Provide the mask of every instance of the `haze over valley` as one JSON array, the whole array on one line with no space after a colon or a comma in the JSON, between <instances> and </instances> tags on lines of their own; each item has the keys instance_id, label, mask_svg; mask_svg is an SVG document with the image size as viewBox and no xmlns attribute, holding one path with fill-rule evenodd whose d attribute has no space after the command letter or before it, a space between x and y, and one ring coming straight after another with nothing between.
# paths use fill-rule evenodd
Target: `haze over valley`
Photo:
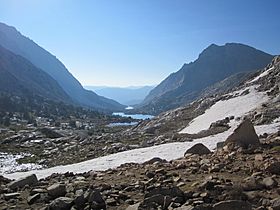
<instances>
[{"instance_id":1,"label":"haze over valley","mask_svg":"<svg viewBox=\"0 0 280 210\"><path fill-rule=\"evenodd\" d=\"M141 103L149 93L155 86L136 86L124 87L120 87L92 86L84 86L85 89L91 90L102 96L113 99L117 101L122 104L129 106L135 105Z\"/></svg>"}]
</instances>

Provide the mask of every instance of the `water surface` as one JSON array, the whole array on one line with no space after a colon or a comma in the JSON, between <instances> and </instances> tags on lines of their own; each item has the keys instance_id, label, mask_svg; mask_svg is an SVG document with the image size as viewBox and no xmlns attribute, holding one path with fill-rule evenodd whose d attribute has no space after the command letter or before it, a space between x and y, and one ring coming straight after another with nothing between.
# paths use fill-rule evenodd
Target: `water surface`
<instances>
[{"instance_id":1,"label":"water surface","mask_svg":"<svg viewBox=\"0 0 280 210\"><path fill-rule=\"evenodd\" d=\"M122 112L114 112L112 115L124 117L131 117L133 119L142 120L151 119L155 116L151 115L137 114L126 114Z\"/></svg>"}]
</instances>

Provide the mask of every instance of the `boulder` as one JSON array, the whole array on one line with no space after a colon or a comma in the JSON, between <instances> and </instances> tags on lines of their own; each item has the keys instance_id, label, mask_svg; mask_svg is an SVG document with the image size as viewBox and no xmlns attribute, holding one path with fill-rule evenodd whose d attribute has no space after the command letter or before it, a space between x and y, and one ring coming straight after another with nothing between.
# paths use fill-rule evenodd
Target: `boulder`
<instances>
[{"instance_id":1,"label":"boulder","mask_svg":"<svg viewBox=\"0 0 280 210\"><path fill-rule=\"evenodd\" d=\"M278 186L278 182L273 178L271 177L268 177L264 178L262 182L263 184L267 189L271 189Z\"/></svg>"},{"instance_id":2,"label":"boulder","mask_svg":"<svg viewBox=\"0 0 280 210\"><path fill-rule=\"evenodd\" d=\"M254 177L249 177L245 179L244 178L244 183L241 184L242 187L244 191L248 191L261 190L263 189L263 183L261 182L262 181Z\"/></svg>"},{"instance_id":3,"label":"boulder","mask_svg":"<svg viewBox=\"0 0 280 210\"><path fill-rule=\"evenodd\" d=\"M158 157L155 157L143 163L144 164L153 164L157 162L160 163L164 163L168 162L164 159L162 159Z\"/></svg>"},{"instance_id":4,"label":"boulder","mask_svg":"<svg viewBox=\"0 0 280 210\"><path fill-rule=\"evenodd\" d=\"M178 197L182 197L182 199L185 195L183 191L178 187L174 186L170 187L160 187L156 188L149 192L145 194L145 199L149 197L153 197L152 196L160 194L166 196L170 196L171 198Z\"/></svg>"},{"instance_id":5,"label":"boulder","mask_svg":"<svg viewBox=\"0 0 280 210\"><path fill-rule=\"evenodd\" d=\"M158 208L156 207L161 206L162 209L167 209L170 204L171 204L172 200L173 199L169 196L165 196L161 194L157 194L150 197L145 198L143 202L140 204L139 209L149 209Z\"/></svg>"},{"instance_id":6,"label":"boulder","mask_svg":"<svg viewBox=\"0 0 280 210\"><path fill-rule=\"evenodd\" d=\"M248 148L251 145L259 145L260 143L259 139L256 133L253 125L249 119L245 119L234 131L226 140L225 143L225 145L230 144L232 144L240 146L244 148Z\"/></svg>"},{"instance_id":7,"label":"boulder","mask_svg":"<svg viewBox=\"0 0 280 210\"><path fill-rule=\"evenodd\" d=\"M197 143L199 144L196 144L190 148L185 152L185 156L187 154L197 154L199 155L210 154L211 152L208 148L201 143Z\"/></svg>"},{"instance_id":8,"label":"boulder","mask_svg":"<svg viewBox=\"0 0 280 210\"><path fill-rule=\"evenodd\" d=\"M224 201L214 204L213 206L213 210L252 210L252 208L251 204L245 201L239 200L226 200L228 201Z\"/></svg>"},{"instance_id":9,"label":"boulder","mask_svg":"<svg viewBox=\"0 0 280 210\"><path fill-rule=\"evenodd\" d=\"M266 171L272 174L280 175L280 162L273 162L269 164L265 169Z\"/></svg>"},{"instance_id":10,"label":"boulder","mask_svg":"<svg viewBox=\"0 0 280 210\"><path fill-rule=\"evenodd\" d=\"M25 187L23 186L27 185L31 186L37 184L38 180L35 174L31 174L33 175L30 175L26 177L16 180L8 184L8 187L13 190L18 188Z\"/></svg>"},{"instance_id":11,"label":"boulder","mask_svg":"<svg viewBox=\"0 0 280 210\"><path fill-rule=\"evenodd\" d=\"M73 200L71 198L65 197L60 197L58 198L57 198L53 201L50 203L49 209L52 210L70 210L73 204Z\"/></svg>"},{"instance_id":12,"label":"boulder","mask_svg":"<svg viewBox=\"0 0 280 210\"><path fill-rule=\"evenodd\" d=\"M87 200L90 205L91 208L94 209L98 210L101 209L106 209L106 204L103 198L102 197L102 196L98 190L89 190L91 191L87 191L85 195L85 199Z\"/></svg>"},{"instance_id":13,"label":"boulder","mask_svg":"<svg viewBox=\"0 0 280 210\"><path fill-rule=\"evenodd\" d=\"M179 188L174 186L175 187L160 187L156 188L145 194L144 201L140 203L138 210L139 208L139 210L149 209L156 209L159 207L161 207L163 209L167 209L168 207L174 199L178 201L182 204L185 202L185 195L183 191Z\"/></svg>"},{"instance_id":14,"label":"boulder","mask_svg":"<svg viewBox=\"0 0 280 210\"><path fill-rule=\"evenodd\" d=\"M65 195L66 193L66 186L64 184L60 184L56 183L47 188L47 191L49 195L53 198L57 198Z\"/></svg>"},{"instance_id":15,"label":"boulder","mask_svg":"<svg viewBox=\"0 0 280 210\"><path fill-rule=\"evenodd\" d=\"M75 197L74 202L77 209L84 209L86 201L85 197L84 196L83 190L81 189L79 190L77 190L75 194Z\"/></svg>"}]
</instances>

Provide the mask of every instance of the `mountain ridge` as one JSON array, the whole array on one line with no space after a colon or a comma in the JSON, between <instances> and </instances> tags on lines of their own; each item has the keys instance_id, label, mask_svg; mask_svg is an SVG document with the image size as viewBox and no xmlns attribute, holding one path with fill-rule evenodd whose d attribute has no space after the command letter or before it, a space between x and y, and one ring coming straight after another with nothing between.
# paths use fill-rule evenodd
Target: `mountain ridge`
<instances>
[{"instance_id":1,"label":"mountain ridge","mask_svg":"<svg viewBox=\"0 0 280 210\"><path fill-rule=\"evenodd\" d=\"M196 99L204 89L238 72L243 72L256 71L264 67L272 60L273 56L249 46L238 43L227 43L227 44L220 46L213 44L209 46L201 52L196 60L187 64L184 64L178 71L171 74L152 90L141 105L137 108L145 112L149 110L156 114L169 109L175 108L190 102Z\"/></svg>"},{"instance_id":2,"label":"mountain ridge","mask_svg":"<svg viewBox=\"0 0 280 210\"><path fill-rule=\"evenodd\" d=\"M53 78L43 71L39 69L26 59L19 55L14 54L0 45L0 70L1 74L0 83L0 91L10 93L21 95L26 95L27 93L33 95L39 95L52 100L63 101L67 103L73 103L71 99Z\"/></svg>"},{"instance_id":3,"label":"mountain ridge","mask_svg":"<svg viewBox=\"0 0 280 210\"><path fill-rule=\"evenodd\" d=\"M28 60L36 66L44 71L54 78L66 93L75 101L81 105L88 107L104 110L118 110L124 108L124 106L112 100L108 99L99 96L95 93L91 91L85 90L80 83L67 69L63 63L56 58L56 57L33 41L29 38L23 35L13 27L0 22L0 44L5 48L16 54L20 55Z\"/></svg>"}]
</instances>

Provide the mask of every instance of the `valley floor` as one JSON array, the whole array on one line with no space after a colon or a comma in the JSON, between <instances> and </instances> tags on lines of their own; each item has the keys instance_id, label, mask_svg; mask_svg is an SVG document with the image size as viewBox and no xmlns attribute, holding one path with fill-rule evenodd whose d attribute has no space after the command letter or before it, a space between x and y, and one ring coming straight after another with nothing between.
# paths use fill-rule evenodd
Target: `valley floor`
<instances>
[{"instance_id":1,"label":"valley floor","mask_svg":"<svg viewBox=\"0 0 280 210\"><path fill-rule=\"evenodd\" d=\"M239 206L243 209L250 210L254 209L275 210L279 209L280 205L279 195L280 171L280 157L279 142L279 132L267 137L259 148L245 150L247 149L233 151L219 150L211 154L201 155L190 154L176 160L168 161L158 158L154 158L141 164L137 163L125 163L116 168L109 169L109 163L111 167L116 166L116 157L129 157L133 160L133 152L138 159L142 153L141 162L151 157L161 155L157 152L162 151L168 160L182 156L186 148L181 144L170 144L144 149L135 150L105 157L102 164L101 158L80 165L76 164L65 168L61 167L61 171L55 171L56 168L44 170L39 173L35 171L28 173L18 173L8 176L13 179L36 172L40 178L45 177L37 182L33 176L22 179L31 186L24 186L19 182L12 183L0 175L0 183L2 187L0 193L0 209L48 209L71 209L105 209L120 210L125 209L129 210L161 209L179 209L183 210L208 209L213 210L224 209L235 209ZM90 169L99 169L103 171L92 171L75 174L67 171L82 172ZM257 127L258 132L267 132L268 126ZM269 131L278 130L279 122L274 124L274 130L269 125ZM179 152L174 156L167 156L172 152L173 155L176 148ZM63 174L55 174L49 175L54 172L60 172ZM119 164L126 162L119 159ZM151 150L148 154L146 149ZM147 156L152 153L153 151L154 155ZM34 182L30 183L32 177Z\"/></svg>"},{"instance_id":2,"label":"valley floor","mask_svg":"<svg viewBox=\"0 0 280 210\"><path fill-rule=\"evenodd\" d=\"M44 178L54 173L67 173L65 172L81 173L93 170L94 171L100 171L107 170L111 168L116 168L122 164L129 163L142 163L156 157L170 161L176 159L183 157L186 150L198 143L202 143L212 150L216 149L216 144L219 142L223 142L233 131L236 127L236 122L234 127L233 125L229 130L222 133L207 137L196 139L191 142L181 142L164 144L150 147L137 149L121 152L114 154L78 163L55 167L39 170L32 170L25 172L18 172L10 174L2 174L6 177L12 179L16 179L32 174L36 174L38 178ZM271 124L259 126L255 126L256 132L259 136L265 133L269 134L274 133L278 131L280 126L280 119L277 119Z\"/></svg>"}]
</instances>

